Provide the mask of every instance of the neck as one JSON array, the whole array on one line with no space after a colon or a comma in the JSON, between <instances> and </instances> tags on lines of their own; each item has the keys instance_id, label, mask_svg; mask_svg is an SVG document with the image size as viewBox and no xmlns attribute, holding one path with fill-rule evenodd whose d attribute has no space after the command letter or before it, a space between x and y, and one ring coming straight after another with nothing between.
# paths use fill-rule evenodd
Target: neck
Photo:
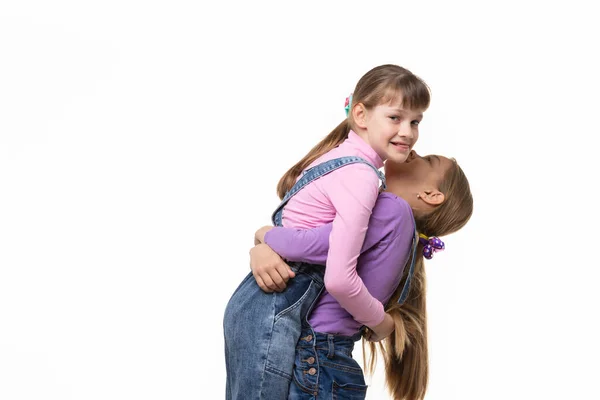
<instances>
[{"instance_id":1,"label":"neck","mask_svg":"<svg viewBox=\"0 0 600 400\"><path fill-rule=\"evenodd\" d=\"M366 143L370 146L369 138L368 133L365 129L358 128L352 130Z\"/></svg>"}]
</instances>

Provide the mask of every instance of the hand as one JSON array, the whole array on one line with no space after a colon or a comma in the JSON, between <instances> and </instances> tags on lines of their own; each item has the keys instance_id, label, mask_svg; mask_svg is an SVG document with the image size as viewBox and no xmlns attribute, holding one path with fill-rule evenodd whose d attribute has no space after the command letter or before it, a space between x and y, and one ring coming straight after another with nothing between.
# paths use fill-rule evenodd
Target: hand
<instances>
[{"instance_id":1,"label":"hand","mask_svg":"<svg viewBox=\"0 0 600 400\"><path fill-rule=\"evenodd\" d=\"M264 226L262 227L256 231L254 238L254 244L255 246L261 243L264 243L265 237L266 232L267 232L273 228L273 226Z\"/></svg>"},{"instance_id":2,"label":"hand","mask_svg":"<svg viewBox=\"0 0 600 400\"><path fill-rule=\"evenodd\" d=\"M269 294L274 291L281 292L286 288L286 284L289 279L295 277L295 274L283 259L266 244L258 244L250 250L250 264L254 278L261 289Z\"/></svg>"},{"instance_id":3,"label":"hand","mask_svg":"<svg viewBox=\"0 0 600 400\"><path fill-rule=\"evenodd\" d=\"M386 313L383 321L378 325L369 329L365 335L365 338L369 341L374 342L378 342L384 339L394 332L395 328L395 324L393 319L390 314Z\"/></svg>"}]
</instances>

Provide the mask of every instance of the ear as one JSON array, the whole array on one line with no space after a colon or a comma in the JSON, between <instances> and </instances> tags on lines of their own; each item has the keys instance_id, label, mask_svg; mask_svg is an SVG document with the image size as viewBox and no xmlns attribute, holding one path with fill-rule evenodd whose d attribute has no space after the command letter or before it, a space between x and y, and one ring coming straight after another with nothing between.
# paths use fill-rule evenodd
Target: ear
<instances>
[{"instance_id":1,"label":"ear","mask_svg":"<svg viewBox=\"0 0 600 400\"><path fill-rule=\"evenodd\" d=\"M423 201L427 204L433 206L437 206L443 203L445 199L445 195L437 189L433 189L429 190L420 191L417 196Z\"/></svg>"},{"instance_id":2,"label":"ear","mask_svg":"<svg viewBox=\"0 0 600 400\"><path fill-rule=\"evenodd\" d=\"M353 106L351 111L353 119L357 127L361 128L362 129L366 129L367 110L366 109L362 103L358 103Z\"/></svg>"}]
</instances>

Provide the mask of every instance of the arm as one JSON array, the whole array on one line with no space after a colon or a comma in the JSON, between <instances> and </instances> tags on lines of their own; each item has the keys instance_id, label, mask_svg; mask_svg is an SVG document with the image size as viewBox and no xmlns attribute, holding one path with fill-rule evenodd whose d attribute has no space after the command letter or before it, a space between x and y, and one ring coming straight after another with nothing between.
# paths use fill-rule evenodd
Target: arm
<instances>
[{"instance_id":1,"label":"arm","mask_svg":"<svg viewBox=\"0 0 600 400\"><path fill-rule=\"evenodd\" d=\"M370 167L360 164L349 166L334 172L327 176L327 181L324 187L328 196L336 211L329 242L330 246L325 271L325 286L328 291L355 320L375 330L387 317L382 303L371 295L356 271L357 260L364 242L370 216L378 195L378 179Z\"/></svg>"},{"instance_id":2,"label":"arm","mask_svg":"<svg viewBox=\"0 0 600 400\"><path fill-rule=\"evenodd\" d=\"M291 261L298 261L325 265L329 243L329 234L331 230L331 223L320 227L308 230L267 226L260 228L255 234L255 246L250 252L252 273L260 288L267 293L275 291L280 292L286 288L288 279L295 277L295 274L279 255Z\"/></svg>"},{"instance_id":3,"label":"arm","mask_svg":"<svg viewBox=\"0 0 600 400\"><path fill-rule=\"evenodd\" d=\"M329 223L312 229L302 229L278 227L266 226L259 229L255 235L255 244L262 243L266 244L283 258L289 261L295 261L325 265L329 248L329 238L333 224Z\"/></svg>"},{"instance_id":4,"label":"arm","mask_svg":"<svg viewBox=\"0 0 600 400\"><path fill-rule=\"evenodd\" d=\"M414 233L414 225L412 213L408 204L402 201L400 202L390 197L380 197L377 204L373 211L365 243L375 240L377 241L375 245L362 253L358 261L358 272L369 292L384 304L388 304L389 300L398 287L404 271L412 253L412 248ZM386 325L382 323L382 327L374 327L371 335L367 337L370 341L378 341L383 339L393 332L394 328L393 324Z\"/></svg>"},{"instance_id":5,"label":"arm","mask_svg":"<svg viewBox=\"0 0 600 400\"><path fill-rule=\"evenodd\" d=\"M255 246L250 252L252 274L260 288L264 291L269 293L274 291L281 292L286 288L287 281L296 275L279 255L291 261L300 261L318 264L324 264L327 256L329 234L331 230L331 223L320 227L308 230L267 226L260 228L255 234L254 242Z\"/></svg>"}]
</instances>

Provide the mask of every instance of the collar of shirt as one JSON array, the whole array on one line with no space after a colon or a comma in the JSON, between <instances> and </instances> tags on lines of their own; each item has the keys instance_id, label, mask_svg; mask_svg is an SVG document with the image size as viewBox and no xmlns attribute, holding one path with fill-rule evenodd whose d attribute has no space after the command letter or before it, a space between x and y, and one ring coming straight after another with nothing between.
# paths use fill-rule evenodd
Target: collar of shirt
<instances>
[{"instance_id":1,"label":"collar of shirt","mask_svg":"<svg viewBox=\"0 0 600 400\"><path fill-rule=\"evenodd\" d=\"M378 169L384 166L384 164L381 158L370 145L365 142L359 135L352 130L350 130L348 137L340 146L340 147L344 146L345 147L349 146L357 150L361 154L363 155L363 158L373 164Z\"/></svg>"}]
</instances>

